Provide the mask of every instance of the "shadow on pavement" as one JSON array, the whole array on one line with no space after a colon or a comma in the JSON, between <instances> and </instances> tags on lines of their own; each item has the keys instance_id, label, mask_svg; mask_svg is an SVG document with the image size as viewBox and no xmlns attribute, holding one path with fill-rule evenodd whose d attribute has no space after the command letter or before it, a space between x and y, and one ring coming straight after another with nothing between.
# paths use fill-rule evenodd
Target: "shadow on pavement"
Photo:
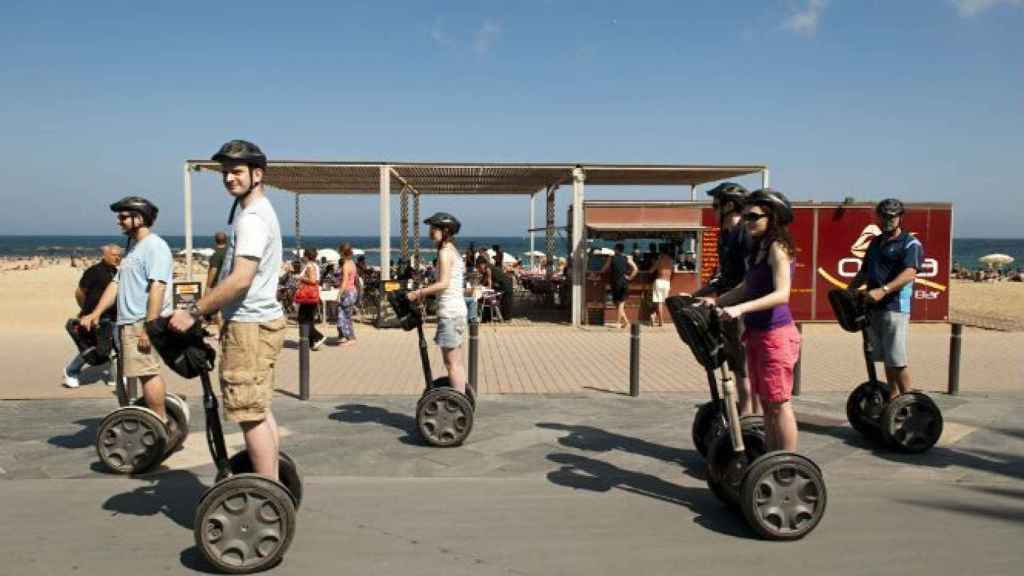
<instances>
[{"instance_id":1,"label":"shadow on pavement","mask_svg":"<svg viewBox=\"0 0 1024 576\"><path fill-rule=\"evenodd\" d=\"M589 452L605 452L613 450L619 450L660 460L666 462L680 465L688 475L698 479L704 479L704 461L695 450L675 448L650 442L633 437L612 433L596 427L583 425L571 425L549 422L536 423L539 428L565 431L569 434L558 439L558 443L563 446Z\"/></svg>"},{"instance_id":2,"label":"shadow on pavement","mask_svg":"<svg viewBox=\"0 0 1024 576\"><path fill-rule=\"evenodd\" d=\"M75 423L83 427L81 429L72 434L59 435L51 437L47 441L48 444L69 449L80 449L88 447L93 447L95 444L97 429L103 418L88 418L75 421Z\"/></svg>"},{"instance_id":3,"label":"shadow on pavement","mask_svg":"<svg viewBox=\"0 0 1024 576\"><path fill-rule=\"evenodd\" d=\"M547 477L550 482L563 486L597 492L607 492L614 488L686 507L696 514L694 522L712 531L736 537L754 539L739 515L731 512L706 489L683 487L648 474L626 470L602 461L568 453L548 454L548 460L561 465L560 469L548 472Z\"/></svg>"},{"instance_id":4,"label":"shadow on pavement","mask_svg":"<svg viewBox=\"0 0 1024 576\"><path fill-rule=\"evenodd\" d=\"M385 408L363 404L344 404L336 407L337 411L327 416L333 420L349 423L362 423L375 422L399 430L406 433L398 440L406 445L423 446L416 429L416 419L406 414L393 412Z\"/></svg>"},{"instance_id":5,"label":"shadow on pavement","mask_svg":"<svg viewBox=\"0 0 1024 576\"><path fill-rule=\"evenodd\" d=\"M183 528L192 530L196 506L204 492L208 489L193 472L183 470L174 470L151 476L138 478L146 484L131 491L112 496L102 505L103 509L119 514L142 516L151 516L162 514Z\"/></svg>"}]
</instances>

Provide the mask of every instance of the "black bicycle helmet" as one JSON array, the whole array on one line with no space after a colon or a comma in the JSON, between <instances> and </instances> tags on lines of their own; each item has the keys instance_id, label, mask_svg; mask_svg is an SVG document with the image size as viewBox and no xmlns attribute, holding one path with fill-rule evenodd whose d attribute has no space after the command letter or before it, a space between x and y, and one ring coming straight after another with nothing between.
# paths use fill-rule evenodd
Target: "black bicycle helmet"
<instances>
[{"instance_id":1,"label":"black bicycle helmet","mask_svg":"<svg viewBox=\"0 0 1024 576\"><path fill-rule=\"evenodd\" d=\"M733 182L724 182L709 190L707 194L714 198L716 206L720 206L729 201L734 202L737 210L742 208L749 193L747 189L741 185Z\"/></svg>"},{"instance_id":2,"label":"black bicycle helmet","mask_svg":"<svg viewBox=\"0 0 1024 576\"><path fill-rule=\"evenodd\" d=\"M149 201L144 198L137 196L128 196L110 205L111 212L133 212L141 215L145 226L148 227L152 226L156 219L158 212L158 208Z\"/></svg>"},{"instance_id":3,"label":"black bicycle helmet","mask_svg":"<svg viewBox=\"0 0 1024 576\"><path fill-rule=\"evenodd\" d=\"M443 212L437 212L424 220L424 224L441 229L447 229L450 235L454 235L457 234L461 227L459 220L449 213Z\"/></svg>"},{"instance_id":4,"label":"black bicycle helmet","mask_svg":"<svg viewBox=\"0 0 1024 576\"><path fill-rule=\"evenodd\" d=\"M770 188L764 188L753 191L746 199L747 205L759 205L769 207L775 215L780 225L789 225L793 220L793 214L792 205L785 195L778 191Z\"/></svg>"},{"instance_id":5,"label":"black bicycle helmet","mask_svg":"<svg viewBox=\"0 0 1024 576\"><path fill-rule=\"evenodd\" d=\"M901 216L904 214L905 210L903 203L899 200L894 198L889 198L883 200L876 205L875 212L880 216Z\"/></svg>"},{"instance_id":6,"label":"black bicycle helmet","mask_svg":"<svg viewBox=\"0 0 1024 576\"><path fill-rule=\"evenodd\" d=\"M257 145L245 140L231 140L223 145L217 153L212 156L212 160L220 163L231 162L239 162L244 163L252 167L256 167L265 169L267 164L267 158Z\"/></svg>"}]
</instances>

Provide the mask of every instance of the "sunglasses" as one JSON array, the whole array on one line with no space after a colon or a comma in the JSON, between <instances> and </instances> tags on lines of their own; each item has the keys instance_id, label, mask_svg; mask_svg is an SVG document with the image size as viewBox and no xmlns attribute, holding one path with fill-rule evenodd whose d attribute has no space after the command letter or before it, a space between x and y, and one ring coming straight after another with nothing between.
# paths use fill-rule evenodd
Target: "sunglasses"
<instances>
[{"instance_id":1,"label":"sunglasses","mask_svg":"<svg viewBox=\"0 0 1024 576\"><path fill-rule=\"evenodd\" d=\"M743 214L742 218L745 222L752 223L757 221L762 218L769 216L766 214L762 214L749 212L744 214Z\"/></svg>"},{"instance_id":2,"label":"sunglasses","mask_svg":"<svg viewBox=\"0 0 1024 576\"><path fill-rule=\"evenodd\" d=\"M130 213L128 214L117 214L116 218L117 218L118 221L122 221L127 220L133 217L135 215Z\"/></svg>"}]
</instances>

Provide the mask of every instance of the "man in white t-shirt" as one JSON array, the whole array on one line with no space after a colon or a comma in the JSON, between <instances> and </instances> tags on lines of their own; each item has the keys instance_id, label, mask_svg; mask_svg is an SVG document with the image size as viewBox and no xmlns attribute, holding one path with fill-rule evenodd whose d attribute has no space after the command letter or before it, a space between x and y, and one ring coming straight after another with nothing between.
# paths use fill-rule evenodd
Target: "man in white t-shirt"
<instances>
[{"instance_id":1,"label":"man in white t-shirt","mask_svg":"<svg viewBox=\"0 0 1024 576\"><path fill-rule=\"evenodd\" d=\"M224 323L221 332L220 378L225 417L240 424L255 473L277 480L279 441L277 425L271 410L275 365L283 343L286 320L276 296L279 269L282 261L282 239L276 213L264 193L262 182L266 165L266 157L255 144L242 140L232 140L224 145L211 159L220 163L224 187L235 200L229 221L233 225L219 280L214 288L187 311L176 311L170 325L178 331L186 331L202 316L221 311Z\"/></svg>"}]
</instances>

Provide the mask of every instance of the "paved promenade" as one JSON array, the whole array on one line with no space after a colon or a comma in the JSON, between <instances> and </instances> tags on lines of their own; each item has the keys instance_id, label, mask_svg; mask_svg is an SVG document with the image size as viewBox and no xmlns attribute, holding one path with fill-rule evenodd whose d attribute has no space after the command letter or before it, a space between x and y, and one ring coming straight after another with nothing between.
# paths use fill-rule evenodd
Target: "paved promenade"
<instances>
[{"instance_id":1,"label":"paved promenade","mask_svg":"<svg viewBox=\"0 0 1024 576\"><path fill-rule=\"evenodd\" d=\"M746 573L855 575L1018 574L1024 555L1019 544L1024 536L1024 430L1018 417L1024 407L1023 394L935 395L947 422L941 443L927 454L908 458L876 449L848 427L842 415L845 393L809 392L795 402L801 429L801 450L823 467L828 489L828 512L818 529L800 543L772 543L755 540L742 520L713 497L703 481L703 463L688 440L694 405L703 395L688 393L649 393L637 399L611 394L497 395L482 397L475 431L465 446L446 450L420 446L413 430L411 396L346 396L302 402L284 395L274 401L283 432L282 446L295 458L305 476L305 497L293 547L273 574L474 575L714 575ZM112 406L110 399L0 401L0 575L207 573L193 544L192 527L195 504L214 476L204 442L198 397L190 397L194 422L185 449L171 456L162 470L139 478L114 477L99 469L93 447L96 425ZM228 444L236 450L241 436L229 426Z\"/></svg>"},{"instance_id":2,"label":"paved promenade","mask_svg":"<svg viewBox=\"0 0 1024 576\"><path fill-rule=\"evenodd\" d=\"M480 388L483 394L541 394L622 393L628 390L629 334L607 328L575 329L569 326L538 323L527 326L482 326L480 332ZM326 346L311 354L311 386L312 396L418 394L423 385L415 333L358 326L359 344L341 348ZM103 374L91 369L83 376L83 387L72 391L60 387L61 368L72 357L73 347L66 335L59 331L18 333L0 331L0 363L9 372L0 383L0 399L47 398L109 398L112 390L96 382ZM961 372L961 389L966 392L1024 391L1024 332L1001 332L966 327ZM859 335L846 333L834 325L805 325L801 385L805 392L846 391L866 379ZM641 393L668 392L707 392L705 374L670 325L659 329L644 328L641 339ZM931 391L946 391L948 375L949 325L916 325L911 328L910 353L915 387ZM298 394L297 328L292 327L276 373L279 391L286 394ZM427 326L434 376L444 374L437 347L432 344L433 325ZM198 395L198 382L185 382L171 375L170 389Z\"/></svg>"}]
</instances>

